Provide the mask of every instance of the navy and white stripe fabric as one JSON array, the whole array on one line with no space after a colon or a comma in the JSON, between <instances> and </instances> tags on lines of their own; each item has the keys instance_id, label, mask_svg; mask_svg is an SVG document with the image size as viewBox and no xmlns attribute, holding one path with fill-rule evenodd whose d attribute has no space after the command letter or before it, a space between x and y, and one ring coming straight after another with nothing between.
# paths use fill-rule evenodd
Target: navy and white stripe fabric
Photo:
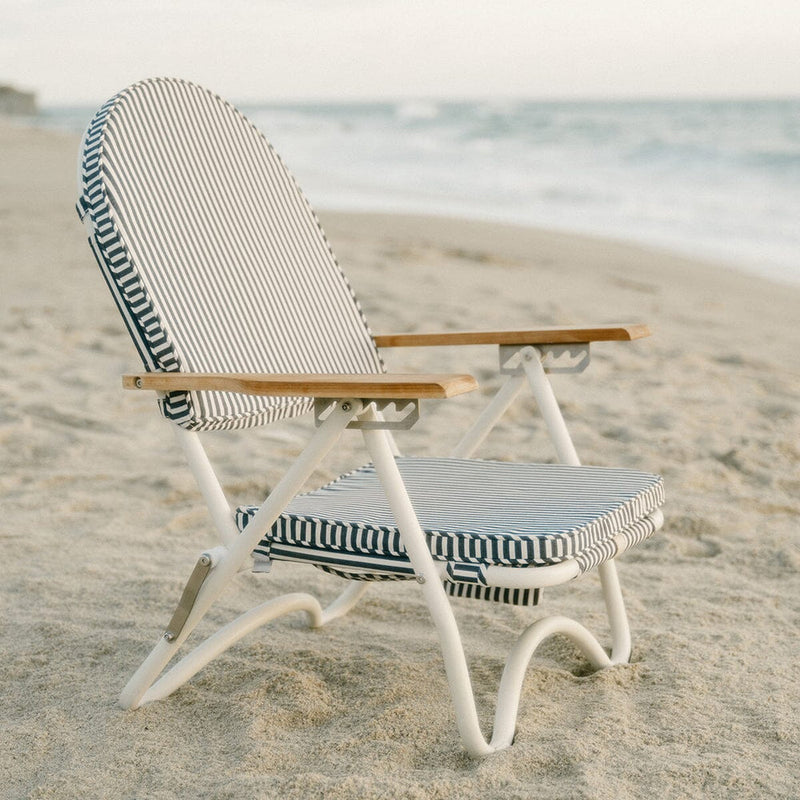
<instances>
[{"instance_id":1,"label":"navy and white stripe fabric","mask_svg":"<svg viewBox=\"0 0 800 800\"><path fill-rule=\"evenodd\" d=\"M552 565L574 558L582 572L614 556L618 548L613 539L620 535L624 544L633 544L652 534L656 526L646 517L664 503L663 484L658 476L631 470L441 458L397 458L397 464L434 559L447 562L448 583L485 588L485 567L491 565L523 568ZM374 579L388 576L413 578L413 570L374 468L368 465L343 476L320 489L295 497L254 552L257 557L308 562L351 579ZM248 506L237 509L237 524L242 530L258 509Z\"/></svg>"},{"instance_id":2,"label":"navy and white stripe fabric","mask_svg":"<svg viewBox=\"0 0 800 800\"><path fill-rule=\"evenodd\" d=\"M92 121L82 141L79 215L90 218L94 232L89 240L147 371L291 373L373 373L385 371L363 316L314 214L289 172L261 133L233 106L206 90L182 80L156 79L137 83L108 100ZM250 427L310 410L311 399L250 396L224 392L175 392L161 401L164 415L191 430Z\"/></svg>"}]
</instances>

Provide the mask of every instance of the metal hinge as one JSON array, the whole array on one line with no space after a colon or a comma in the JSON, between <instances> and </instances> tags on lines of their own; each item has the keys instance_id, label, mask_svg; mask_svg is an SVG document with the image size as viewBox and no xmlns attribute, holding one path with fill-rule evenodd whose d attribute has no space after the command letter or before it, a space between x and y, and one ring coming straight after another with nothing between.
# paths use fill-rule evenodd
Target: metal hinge
<instances>
[{"instance_id":1,"label":"metal hinge","mask_svg":"<svg viewBox=\"0 0 800 800\"><path fill-rule=\"evenodd\" d=\"M164 638L171 642L179 636L193 607L200 589L213 566L212 554L206 552L201 555L196 564L184 589L176 609L164 633Z\"/></svg>"},{"instance_id":2,"label":"metal hinge","mask_svg":"<svg viewBox=\"0 0 800 800\"><path fill-rule=\"evenodd\" d=\"M384 411L393 406L394 418L390 419L353 420L346 427L351 429L372 430L401 430L410 429L419 419L419 401L415 399L411 400L375 400L365 404L365 411L368 405L372 405L376 414L382 416ZM318 427L325 420L337 401L328 399L316 398L314 404L315 423Z\"/></svg>"},{"instance_id":3,"label":"metal hinge","mask_svg":"<svg viewBox=\"0 0 800 800\"><path fill-rule=\"evenodd\" d=\"M590 343L575 343L573 344L538 344L534 346L528 345L500 345L499 350L500 373L505 374L517 374L522 368L522 360L526 351L535 350L539 352L542 365L545 371L549 373L578 373L583 371L588 367L590 360Z\"/></svg>"}]
</instances>

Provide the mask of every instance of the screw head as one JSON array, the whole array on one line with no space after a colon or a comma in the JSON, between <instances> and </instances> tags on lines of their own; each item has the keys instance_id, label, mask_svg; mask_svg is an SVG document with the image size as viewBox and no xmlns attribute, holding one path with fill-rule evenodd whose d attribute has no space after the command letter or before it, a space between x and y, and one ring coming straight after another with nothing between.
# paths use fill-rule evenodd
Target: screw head
<instances>
[{"instance_id":1,"label":"screw head","mask_svg":"<svg viewBox=\"0 0 800 800\"><path fill-rule=\"evenodd\" d=\"M351 411L351 404L348 402L344 402L341 406L342 411L347 412Z\"/></svg>"}]
</instances>

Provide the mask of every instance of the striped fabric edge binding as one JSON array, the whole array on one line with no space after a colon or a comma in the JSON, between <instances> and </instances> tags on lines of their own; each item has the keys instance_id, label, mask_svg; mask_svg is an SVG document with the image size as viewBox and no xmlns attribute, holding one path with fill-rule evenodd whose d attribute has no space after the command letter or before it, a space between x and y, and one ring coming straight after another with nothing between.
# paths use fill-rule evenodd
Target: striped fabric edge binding
<instances>
[{"instance_id":1,"label":"striped fabric edge binding","mask_svg":"<svg viewBox=\"0 0 800 800\"><path fill-rule=\"evenodd\" d=\"M622 531L636 525L664 503L663 480L653 475L654 482L636 495L621 503L579 529L544 535L501 533L444 532L426 529L425 533L434 559L459 563L490 564L515 567L546 566L588 553L600 542L609 540ZM279 541L282 547L309 547L346 554L368 551L382 557L405 558L405 551L397 528L372 525L353 525L342 521L305 517L284 512L276 521L272 530L259 546L274 547ZM255 506L241 506L235 512L236 523L241 531L259 508ZM360 473L375 472L369 465L344 475L316 491L329 489ZM443 459L404 459L408 461L447 461ZM576 466L577 470L591 469Z\"/></svg>"},{"instance_id":2,"label":"striped fabric edge binding","mask_svg":"<svg viewBox=\"0 0 800 800\"><path fill-rule=\"evenodd\" d=\"M144 366L147 371L177 372L179 368L173 347L143 286L111 216L108 198L103 186L102 169L103 134L108 118L124 92L120 92L108 100L97 112L89 124L82 143L82 167L81 172L82 194L77 203L78 214L82 221L88 212L95 232L88 238L91 248ZM192 430L190 409L185 392L173 392L158 400L163 416Z\"/></svg>"},{"instance_id":3,"label":"striped fabric edge binding","mask_svg":"<svg viewBox=\"0 0 800 800\"><path fill-rule=\"evenodd\" d=\"M326 572L351 580L394 580L413 579L415 575L409 559L405 556L388 556L373 552L358 553L337 551L311 546L294 546L272 541L265 537L253 551L254 558L263 563L279 560L301 563L310 563ZM657 528L651 519L645 518L616 533L612 538L597 542L571 558L564 558L561 562L574 559L579 568L580 575L586 572L650 537ZM447 582L486 588L485 567L491 564L465 564L453 561L453 569L447 569ZM515 569L535 569L544 565L529 564L524 565L492 564Z\"/></svg>"},{"instance_id":4,"label":"striped fabric edge binding","mask_svg":"<svg viewBox=\"0 0 800 800\"><path fill-rule=\"evenodd\" d=\"M353 559L340 559L327 552L309 548L291 548L277 545L268 548L261 545L252 552L257 563L268 564L272 559L310 564L327 573L346 580L378 582L406 580L412 580L416 577L408 559L388 559L375 556L364 556L359 565L354 568ZM455 570L447 569L448 575L442 583L450 596L468 599L476 599L518 606L537 606L541 598L541 588L515 589L485 585L485 577L481 569L481 582L469 582L457 579L462 565L454 564ZM579 554L575 559L580 575L615 557L619 553L645 540L655 532L657 526L649 519L644 519L617 534L612 540L601 542Z\"/></svg>"}]
</instances>

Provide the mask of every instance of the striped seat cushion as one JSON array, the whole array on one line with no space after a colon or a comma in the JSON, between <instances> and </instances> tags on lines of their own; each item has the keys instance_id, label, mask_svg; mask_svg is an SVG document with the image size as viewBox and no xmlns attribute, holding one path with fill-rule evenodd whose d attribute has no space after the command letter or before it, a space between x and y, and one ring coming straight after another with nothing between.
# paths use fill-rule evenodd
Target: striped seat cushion
<instances>
[{"instance_id":1,"label":"striped seat cushion","mask_svg":"<svg viewBox=\"0 0 800 800\"><path fill-rule=\"evenodd\" d=\"M316 217L291 175L263 135L235 108L207 90L182 80L152 79L136 83L113 97L98 111L85 134L81 148L79 214L88 225L92 249L147 371L287 373L381 373L383 365L354 295L335 258ZM187 429L198 430L250 427L310 410L311 399L252 396L227 392L172 392L160 401L163 414Z\"/></svg>"},{"instance_id":2,"label":"striped seat cushion","mask_svg":"<svg viewBox=\"0 0 800 800\"><path fill-rule=\"evenodd\" d=\"M575 559L583 571L617 554L613 539L621 535L626 544L634 544L652 534L655 525L646 517L664 503L663 484L658 476L631 470L441 458L397 458L397 463L434 559L447 562L447 574L452 583L485 585L485 566L538 567ZM409 577L414 574L373 465L366 465L321 488L295 498L253 552L257 558L304 561L350 578ZM242 530L258 509L247 505L237 510L237 524Z\"/></svg>"}]
</instances>

